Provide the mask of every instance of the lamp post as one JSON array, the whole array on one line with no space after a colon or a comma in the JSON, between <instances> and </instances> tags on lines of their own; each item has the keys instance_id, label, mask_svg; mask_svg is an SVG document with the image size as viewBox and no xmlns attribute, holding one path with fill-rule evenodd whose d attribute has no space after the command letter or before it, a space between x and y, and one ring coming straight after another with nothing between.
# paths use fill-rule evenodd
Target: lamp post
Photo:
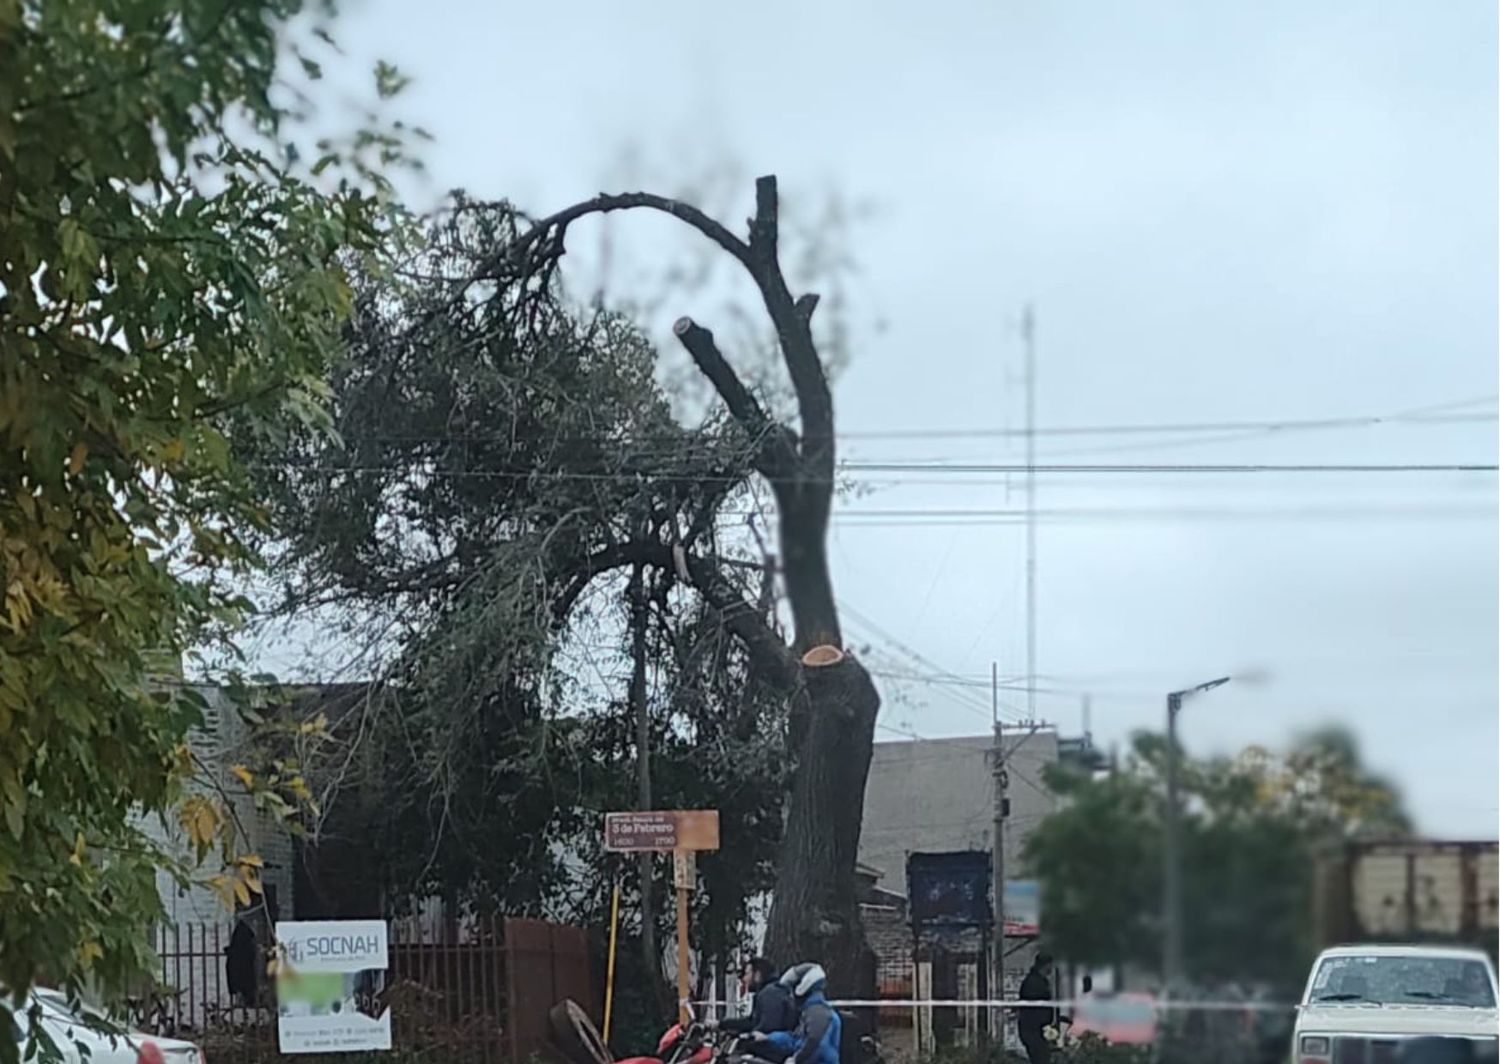
<instances>
[{"instance_id":1,"label":"lamp post","mask_svg":"<svg viewBox=\"0 0 1500 1064\"><path fill-rule=\"evenodd\" d=\"M1183 951L1182 876L1179 835L1179 815L1177 719L1185 699L1195 694L1206 692L1230 682L1228 676L1190 688L1170 693L1167 700L1167 726L1166 773L1167 794L1164 827L1164 880L1163 913L1165 926L1163 948L1163 995L1170 998L1182 975Z\"/></svg>"}]
</instances>

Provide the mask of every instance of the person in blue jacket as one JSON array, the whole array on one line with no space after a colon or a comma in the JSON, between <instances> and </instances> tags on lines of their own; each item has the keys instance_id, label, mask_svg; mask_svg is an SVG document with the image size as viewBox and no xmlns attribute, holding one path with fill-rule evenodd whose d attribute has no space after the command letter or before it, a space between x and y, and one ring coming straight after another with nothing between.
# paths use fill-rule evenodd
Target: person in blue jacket
<instances>
[{"instance_id":1,"label":"person in blue jacket","mask_svg":"<svg viewBox=\"0 0 1500 1064\"><path fill-rule=\"evenodd\" d=\"M791 989L799 1007L799 1018L795 1031L770 1033L766 1040L772 1046L788 1054L789 1064L839 1064L842 1020L826 999L826 974L820 965L803 962L784 973L780 982Z\"/></svg>"}]
</instances>

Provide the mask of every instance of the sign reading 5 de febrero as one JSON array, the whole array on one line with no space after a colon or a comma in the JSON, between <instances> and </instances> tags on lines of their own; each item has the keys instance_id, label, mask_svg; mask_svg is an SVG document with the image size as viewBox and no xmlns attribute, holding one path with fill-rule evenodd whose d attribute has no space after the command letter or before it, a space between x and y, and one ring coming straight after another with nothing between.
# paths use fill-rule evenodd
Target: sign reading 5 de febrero
<instances>
[{"instance_id":1,"label":"sign reading 5 de febrero","mask_svg":"<svg viewBox=\"0 0 1500 1064\"><path fill-rule=\"evenodd\" d=\"M328 1053L391 1049L391 1019L384 993L388 954L387 925L382 921L277 922L277 952L278 1041L281 1053Z\"/></svg>"},{"instance_id":2,"label":"sign reading 5 de febrero","mask_svg":"<svg viewBox=\"0 0 1500 1064\"><path fill-rule=\"evenodd\" d=\"M710 851L719 849L719 818L716 810L662 811L614 812L605 814L605 846L607 850L628 852Z\"/></svg>"}]
</instances>

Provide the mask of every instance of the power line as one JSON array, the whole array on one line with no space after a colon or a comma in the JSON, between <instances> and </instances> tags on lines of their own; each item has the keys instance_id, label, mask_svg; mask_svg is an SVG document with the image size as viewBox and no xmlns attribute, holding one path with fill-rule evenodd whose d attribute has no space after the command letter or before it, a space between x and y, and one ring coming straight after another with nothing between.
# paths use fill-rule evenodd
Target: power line
<instances>
[{"instance_id":1,"label":"power line","mask_svg":"<svg viewBox=\"0 0 1500 1064\"><path fill-rule=\"evenodd\" d=\"M857 624L873 633L877 638L893 647L906 657L940 674L955 675L948 673L930 659L900 641L854 607L843 600L837 600L838 609ZM991 719L991 710L989 706L963 694L954 694L955 700L987 721Z\"/></svg>"},{"instance_id":2,"label":"power line","mask_svg":"<svg viewBox=\"0 0 1500 1064\"><path fill-rule=\"evenodd\" d=\"M1272 507L1265 509L1234 509L1230 507L1163 507L1148 509L1104 507L1070 510L1044 510L1037 515L1042 524L1074 525L1107 522L1194 521L1367 521L1374 518L1395 521L1436 521L1440 519L1495 519L1495 506L1422 506L1416 503L1410 506ZM835 512L831 522L845 528L1021 528L1026 518L1013 510L911 510L856 510L852 512ZM723 518L738 518L746 513L726 512Z\"/></svg>"},{"instance_id":3,"label":"power line","mask_svg":"<svg viewBox=\"0 0 1500 1064\"><path fill-rule=\"evenodd\" d=\"M894 671L887 670L883 671L871 670L872 674L891 679L902 681L935 685L990 690L993 685L991 681L963 677L957 674L945 672L930 674ZM1013 682L1003 682L999 685L1002 690L1020 690Z\"/></svg>"},{"instance_id":4,"label":"power line","mask_svg":"<svg viewBox=\"0 0 1500 1064\"><path fill-rule=\"evenodd\" d=\"M1243 432L1269 433L1367 427L1394 424L1438 424L1495 422L1496 413L1444 413L1500 401L1500 396L1486 396L1383 414L1334 416L1317 418L1252 419L1196 422L1125 423L1034 428L1035 437L1062 437ZM945 429L908 428L842 431L836 437L844 441L874 440L1025 439L1028 430L978 427ZM507 443L512 437L502 433L387 434L358 435L360 441L400 443L443 442ZM610 441L579 437L577 442L626 446L647 442L678 443L682 438L665 434Z\"/></svg>"},{"instance_id":5,"label":"power line","mask_svg":"<svg viewBox=\"0 0 1500 1064\"><path fill-rule=\"evenodd\" d=\"M1043 509L1036 511L1036 517L1047 519L1138 519L1221 518L1235 520L1299 518L1333 518L1410 515L1422 517L1443 516L1496 516L1493 506L1442 507L1411 505L1295 507L1266 508L1258 507L1084 507ZM972 508L912 507L908 508L867 508L836 510L832 516L840 521L932 518L947 520L1024 520L1026 510ZM747 510L722 510L724 517L750 517L754 512Z\"/></svg>"},{"instance_id":6,"label":"power line","mask_svg":"<svg viewBox=\"0 0 1500 1064\"><path fill-rule=\"evenodd\" d=\"M1041 695L1074 698L1083 696L1125 698L1156 698L1155 692L1125 690L1102 688L1096 685L1088 688L1071 688L1037 684L1026 684L1023 677L1015 677L998 683L998 690L1012 693L1031 692ZM964 676L948 672L924 673L871 670L873 674L893 681L945 688L982 690L989 691L993 685L991 680Z\"/></svg>"},{"instance_id":7,"label":"power line","mask_svg":"<svg viewBox=\"0 0 1500 1064\"><path fill-rule=\"evenodd\" d=\"M1097 464L1041 465L975 463L957 464L914 461L910 462L846 462L838 468L844 473L925 474L952 476L1035 473L1112 475L1117 474L1340 474L1495 473L1500 466L1480 463L1425 464L1142 464L1120 465ZM550 481L642 482L650 480L734 484L749 478L671 470L601 471L499 469L462 470L420 469L388 465L318 465L289 463L248 463L247 469L271 472L297 472L324 477L405 474L435 479L512 479Z\"/></svg>"},{"instance_id":8,"label":"power line","mask_svg":"<svg viewBox=\"0 0 1500 1064\"><path fill-rule=\"evenodd\" d=\"M1187 423L1147 423L1037 428L1037 437L1068 437L1118 435L1168 435L1231 432L1271 433L1361 427L1396 424L1423 425L1489 423L1497 420L1496 414L1453 414L1426 416L1401 416L1393 415L1320 419L1256 420ZM853 431L837 434L845 441L871 440L944 440L1025 438L1025 429L962 428L958 429L910 429Z\"/></svg>"},{"instance_id":9,"label":"power line","mask_svg":"<svg viewBox=\"0 0 1500 1064\"><path fill-rule=\"evenodd\" d=\"M1036 436L1068 436L1194 433L1236 431L1272 432L1364 427L1393 423L1432 424L1493 421L1496 414L1452 413L1447 412L1500 402L1500 396L1490 395L1406 409L1386 414L1252 420L1230 420L1209 422L1124 424L1021 429L929 430L914 434L897 430L896 437L919 438L945 437L952 438L998 438Z\"/></svg>"},{"instance_id":10,"label":"power line","mask_svg":"<svg viewBox=\"0 0 1500 1064\"><path fill-rule=\"evenodd\" d=\"M851 472L892 473L916 472L947 475L1044 473L1051 474L1206 474L1393 473L1497 472L1499 465L1479 463L1419 464L1321 464L1317 463L1297 464L1040 464L1036 465L987 463L883 462L853 461L842 464L841 469Z\"/></svg>"}]
</instances>

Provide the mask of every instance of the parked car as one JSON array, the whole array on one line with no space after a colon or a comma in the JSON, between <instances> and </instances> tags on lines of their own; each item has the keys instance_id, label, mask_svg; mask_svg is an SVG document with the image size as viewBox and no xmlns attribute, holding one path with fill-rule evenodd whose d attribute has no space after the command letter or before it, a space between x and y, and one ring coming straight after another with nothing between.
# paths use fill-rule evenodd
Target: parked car
<instances>
[{"instance_id":1,"label":"parked car","mask_svg":"<svg viewBox=\"0 0 1500 1064\"><path fill-rule=\"evenodd\" d=\"M1349 1061L1495 1062L1497 1058L1497 992L1495 971L1485 951L1449 947L1369 945L1326 949L1314 964L1301 1001L1294 1030L1293 1059L1299 1064L1328 1064Z\"/></svg>"},{"instance_id":2,"label":"parked car","mask_svg":"<svg viewBox=\"0 0 1500 1064\"><path fill-rule=\"evenodd\" d=\"M193 1043L124 1029L100 1013L86 1007L71 1007L65 995L53 990L39 988L32 990L25 1007L14 1016L12 1036L22 1046L30 1036L29 1014L35 1009L40 1032L53 1042L64 1064L135 1064L139 1061L149 1062L154 1054L142 1050L152 1044L159 1050L163 1064L206 1064L201 1050Z\"/></svg>"}]
</instances>

